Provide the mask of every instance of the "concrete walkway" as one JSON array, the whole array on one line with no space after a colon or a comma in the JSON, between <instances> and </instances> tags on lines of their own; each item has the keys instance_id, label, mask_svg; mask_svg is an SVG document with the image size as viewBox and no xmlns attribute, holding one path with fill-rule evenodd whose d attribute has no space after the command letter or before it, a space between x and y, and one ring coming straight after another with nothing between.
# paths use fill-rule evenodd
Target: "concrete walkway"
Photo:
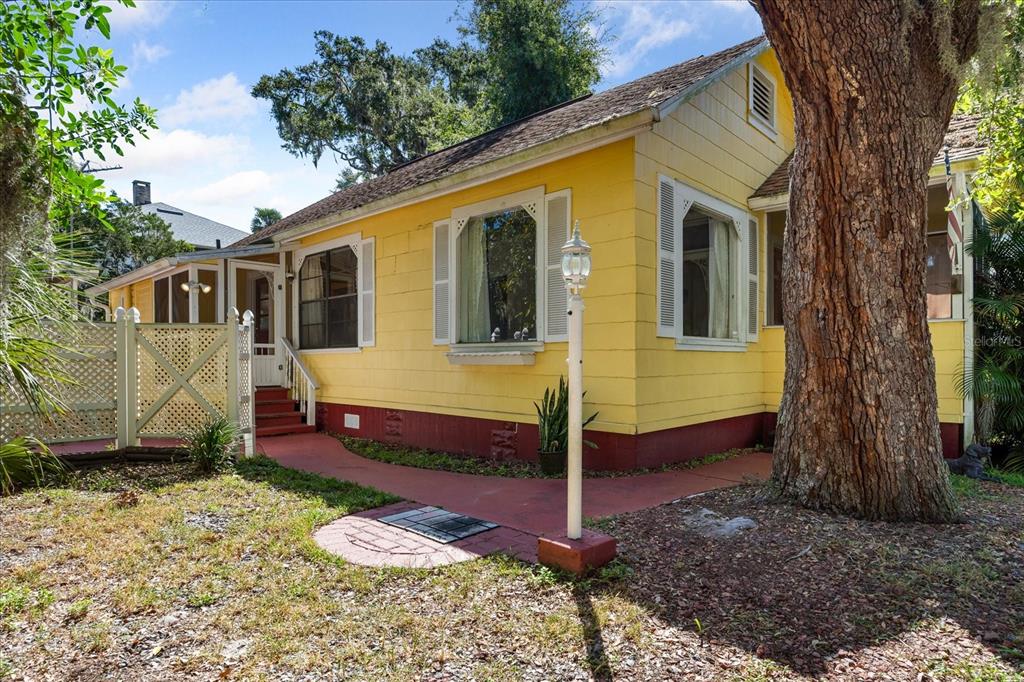
<instances>
[{"instance_id":1,"label":"concrete walkway","mask_svg":"<svg viewBox=\"0 0 1024 682\"><path fill-rule=\"evenodd\" d=\"M414 501L490 521L514 529L537 535L554 534L565 530L566 481L556 479L507 478L436 471L378 462L351 453L336 439L322 433L260 438L255 448L285 466L373 487ZM755 453L689 470L676 470L625 477L583 479L584 517L599 518L656 506L688 495L738 484L749 477L764 479L771 473L771 456L767 453Z\"/></svg>"}]
</instances>

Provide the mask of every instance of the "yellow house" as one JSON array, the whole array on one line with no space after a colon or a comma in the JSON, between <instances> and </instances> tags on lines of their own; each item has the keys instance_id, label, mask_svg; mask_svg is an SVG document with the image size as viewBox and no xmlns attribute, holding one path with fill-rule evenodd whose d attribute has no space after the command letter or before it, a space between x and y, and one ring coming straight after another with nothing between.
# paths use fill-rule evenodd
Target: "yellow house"
<instances>
[{"instance_id":1,"label":"yellow house","mask_svg":"<svg viewBox=\"0 0 1024 682\"><path fill-rule=\"evenodd\" d=\"M599 447L584 454L588 468L652 467L770 439L782 388L781 251L794 127L790 97L772 49L758 38L542 112L395 168L383 176L331 195L224 249L164 259L93 288L91 294L107 293L110 307L137 307L144 322L199 323L217 320L233 307L254 311L258 384L287 385L304 368L316 382L316 425L331 431L489 457L533 457L538 445L534 401L566 371L566 296L558 254L575 219L593 248L593 271L585 295L585 411L599 413L587 434ZM971 262L961 249L947 247L945 167L937 160L929 202L928 281L944 443L950 455L959 448L972 410L954 391L954 375L965 359ZM958 192L978 155L972 120L958 120L948 136ZM257 437L295 430L267 418ZM276 416L272 399L262 412Z\"/></svg>"}]
</instances>

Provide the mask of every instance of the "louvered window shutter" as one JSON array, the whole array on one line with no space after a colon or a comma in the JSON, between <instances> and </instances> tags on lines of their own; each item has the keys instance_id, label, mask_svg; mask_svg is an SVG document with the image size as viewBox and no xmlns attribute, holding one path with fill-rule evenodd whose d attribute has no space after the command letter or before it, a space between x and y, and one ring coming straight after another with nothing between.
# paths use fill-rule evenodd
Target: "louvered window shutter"
<instances>
[{"instance_id":1,"label":"louvered window shutter","mask_svg":"<svg viewBox=\"0 0 1024 682\"><path fill-rule=\"evenodd\" d=\"M760 299L759 288L759 224L757 220L751 218L748 222L747 239L747 270L748 275L747 290L747 341L757 341L759 328L758 317Z\"/></svg>"},{"instance_id":2,"label":"louvered window shutter","mask_svg":"<svg viewBox=\"0 0 1024 682\"><path fill-rule=\"evenodd\" d=\"M445 221L434 223L433 242L433 344L449 344L450 314L450 287L449 274L451 270L449 245L450 235L450 223Z\"/></svg>"},{"instance_id":3,"label":"louvered window shutter","mask_svg":"<svg viewBox=\"0 0 1024 682\"><path fill-rule=\"evenodd\" d=\"M680 274L680 257L679 231L677 225L675 187L672 181L660 178L658 195L657 246L657 290L656 294L657 314L657 336L678 338L679 309Z\"/></svg>"},{"instance_id":4,"label":"louvered window shutter","mask_svg":"<svg viewBox=\"0 0 1024 682\"><path fill-rule=\"evenodd\" d=\"M567 290L561 272L561 249L569 238L571 218L571 193L569 189L545 195L546 212L545 277L546 296L545 303L545 340L555 342L567 340Z\"/></svg>"},{"instance_id":5,"label":"louvered window shutter","mask_svg":"<svg viewBox=\"0 0 1024 682\"><path fill-rule=\"evenodd\" d=\"M375 241L373 237L361 241L358 262L358 311L359 347L375 346Z\"/></svg>"}]
</instances>

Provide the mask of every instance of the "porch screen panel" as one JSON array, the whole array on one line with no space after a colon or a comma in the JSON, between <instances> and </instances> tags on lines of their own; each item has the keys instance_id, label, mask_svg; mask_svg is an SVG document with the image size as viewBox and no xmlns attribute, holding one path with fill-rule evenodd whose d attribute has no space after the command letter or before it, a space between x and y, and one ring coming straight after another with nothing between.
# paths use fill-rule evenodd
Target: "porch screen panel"
<instances>
[{"instance_id":1,"label":"porch screen panel","mask_svg":"<svg viewBox=\"0 0 1024 682\"><path fill-rule=\"evenodd\" d=\"M169 278L162 278L154 281L153 286L154 308L154 322L159 323L167 323L169 311Z\"/></svg>"},{"instance_id":2,"label":"porch screen panel","mask_svg":"<svg viewBox=\"0 0 1024 682\"><path fill-rule=\"evenodd\" d=\"M218 275L216 271L212 270L200 269L197 274L198 282L202 285L206 285L210 287L210 292L204 293L201 287L196 293L198 299L199 323L217 323L217 299L219 294L218 287Z\"/></svg>"},{"instance_id":3,"label":"porch screen panel","mask_svg":"<svg viewBox=\"0 0 1024 682\"><path fill-rule=\"evenodd\" d=\"M189 323L189 292L182 289L182 285L188 285L189 279L189 274L187 270L173 275L170 279L171 317L171 323Z\"/></svg>"}]
</instances>

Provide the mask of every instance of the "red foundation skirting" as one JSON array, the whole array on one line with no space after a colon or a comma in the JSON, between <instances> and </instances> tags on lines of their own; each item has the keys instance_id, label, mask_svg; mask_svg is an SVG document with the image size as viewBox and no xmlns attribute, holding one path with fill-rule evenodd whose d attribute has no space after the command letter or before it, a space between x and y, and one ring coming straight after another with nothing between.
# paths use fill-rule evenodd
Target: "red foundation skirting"
<instances>
[{"instance_id":1,"label":"red foundation skirting","mask_svg":"<svg viewBox=\"0 0 1024 682\"><path fill-rule=\"evenodd\" d=\"M352 436L498 460L516 459L532 461L537 460L538 434L536 425L414 411L329 403L318 403L318 422L326 430ZM623 470L658 467L736 448L768 443L774 431L776 414L758 413L637 435L587 431L584 437L598 445L597 449L584 448L584 467L593 470ZM958 456L962 424L942 424L943 447L947 457ZM352 429L344 427L344 414L359 415L360 428Z\"/></svg>"}]
</instances>

